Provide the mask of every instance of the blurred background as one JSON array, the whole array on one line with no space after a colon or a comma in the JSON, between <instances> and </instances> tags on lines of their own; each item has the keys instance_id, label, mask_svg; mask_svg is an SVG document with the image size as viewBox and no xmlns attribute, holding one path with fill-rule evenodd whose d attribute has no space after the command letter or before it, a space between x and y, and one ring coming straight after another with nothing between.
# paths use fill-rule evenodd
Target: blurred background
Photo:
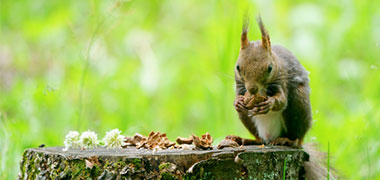
<instances>
[{"instance_id":1,"label":"blurred background","mask_svg":"<svg viewBox=\"0 0 380 180\"><path fill-rule=\"evenodd\" d=\"M284 45L294 53L310 73L311 85L311 95L314 123L306 138L306 142L318 142L322 151L330 150L332 164L349 179L380 179L380 3L375 1L348 0L286 1L264 0L257 1L199 0L188 1L166 0L139 1L135 0L82 0L51 1L47 0L0 0L0 179L13 179L17 176L21 155L25 149L37 147L41 144L48 146L62 146L66 133L71 130L94 130L102 138L106 131L116 128L122 130L124 135L132 135L137 132L146 135L152 130L166 132L172 141L178 136L188 136L192 133L199 135L209 131L217 143L229 134L252 137L240 122L232 105L234 98L234 83L233 70L238 55L243 16L246 9L250 9L252 15L249 36L250 40L258 40L260 36L254 17L260 12L270 34L272 43Z\"/></svg>"}]
</instances>

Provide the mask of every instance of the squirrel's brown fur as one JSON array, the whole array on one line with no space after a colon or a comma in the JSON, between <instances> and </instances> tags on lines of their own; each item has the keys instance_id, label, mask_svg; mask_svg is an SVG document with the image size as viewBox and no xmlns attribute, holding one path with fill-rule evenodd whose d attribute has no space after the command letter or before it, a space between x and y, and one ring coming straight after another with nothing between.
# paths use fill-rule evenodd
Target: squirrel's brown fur
<instances>
[{"instance_id":1,"label":"squirrel's brown fur","mask_svg":"<svg viewBox=\"0 0 380 180\"><path fill-rule=\"evenodd\" d=\"M312 115L309 95L310 91L308 73L295 56L288 50L284 47L279 45L271 45L269 34L264 25L260 17L257 19L262 37L261 41L248 41L248 25L249 19L245 17L241 39L241 47L235 70L236 91L235 108L238 111L239 117L245 126L256 138L256 140L250 140L234 136L229 136L230 139L238 140L239 144L259 144L263 143L267 144L278 145L301 146L304 136L311 127L312 119ZM307 172L308 179L317 179L325 177L327 173L322 166L316 167L319 161L312 158L318 158L316 153L311 153L315 150L305 149L309 151L311 160L305 164ZM264 102L257 103L254 107L248 108L244 102L244 96L247 93L253 96L258 95L267 97ZM315 172L309 168L319 169Z\"/></svg>"}]
</instances>

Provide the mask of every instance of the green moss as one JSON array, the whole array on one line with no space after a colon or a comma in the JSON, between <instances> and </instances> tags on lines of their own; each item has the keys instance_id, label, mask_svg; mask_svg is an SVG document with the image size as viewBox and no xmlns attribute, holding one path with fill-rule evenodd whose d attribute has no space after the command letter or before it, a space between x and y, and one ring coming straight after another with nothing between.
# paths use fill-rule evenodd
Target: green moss
<instances>
[{"instance_id":1,"label":"green moss","mask_svg":"<svg viewBox=\"0 0 380 180\"><path fill-rule=\"evenodd\" d=\"M23 155L22 156L22 160L20 164L21 168L21 174L24 174L25 172L25 164L27 161L26 162L26 157L27 151L24 151Z\"/></svg>"},{"instance_id":2,"label":"green moss","mask_svg":"<svg viewBox=\"0 0 380 180\"><path fill-rule=\"evenodd\" d=\"M108 162L108 164L106 168L104 166L103 168L103 172L106 169L110 170L114 170L118 171L122 170L125 166L129 166L129 164L123 160L115 161L117 162L112 162L112 160L108 160L111 162Z\"/></svg>"},{"instance_id":3,"label":"green moss","mask_svg":"<svg viewBox=\"0 0 380 180\"><path fill-rule=\"evenodd\" d=\"M170 163L161 163L159 166L159 170L167 169L170 165Z\"/></svg>"},{"instance_id":4,"label":"green moss","mask_svg":"<svg viewBox=\"0 0 380 180\"><path fill-rule=\"evenodd\" d=\"M110 164L108 160L106 160L103 167L105 170L109 165Z\"/></svg>"},{"instance_id":5,"label":"green moss","mask_svg":"<svg viewBox=\"0 0 380 180\"><path fill-rule=\"evenodd\" d=\"M174 180L178 179L176 176L171 173L167 172L163 172L162 174L161 172L161 178L159 179L164 180Z\"/></svg>"},{"instance_id":6,"label":"green moss","mask_svg":"<svg viewBox=\"0 0 380 180\"><path fill-rule=\"evenodd\" d=\"M208 180L211 179L209 180L215 179L213 173L211 172L206 172L202 174L204 175L200 178L203 180Z\"/></svg>"},{"instance_id":7,"label":"green moss","mask_svg":"<svg viewBox=\"0 0 380 180\"><path fill-rule=\"evenodd\" d=\"M97 165L93 165L95 166L91 169L91 177L96 177L100 176L100 175L102 172L103 171L102 168Z\"/></svg>"},{"instance_id":8,"label":"green moss","mask_svg":"<svg viewBox=\"0 0 380 180\"><path fill-rule=\"evenodd\" d=\"M140 169L142 165L142 160L137 158L135 159L134 160L133 158L132 163L136 169Z\"/></svg>"},{"instance_id":9,"label":"green moss","mask_svg":"<svg viewBox=\"0 0 380 180\"><path fill-rule=\"evenodd\" d=\"M73 160L72 162L71 160L69 167L72 167L69 169L71 172L72 178L77 179L86 179L87 177L91 177L91 176L93 172L94 168L92 169L86 168L85 161L81 160Z\"/></svg>"},{"instance_id":10,"label":"green moss","mask_svg":"<svg viewBox=\"0 0 380 180\"><path fill-rule=\"evenodd\" d=\"M203 172L205 173L198 171L200 172L192 173L186 173L183 177L184 180L211 180L215 179L215 178L212 172Z\"/></svg>"},{"instance_id":11,"label":"green moss","mask_svg":"<svg viewBox=\"0 0 380 180\"><path fill-rule=\"evenodd\" d=\"M27 164L26 165L28 169L33 169L33 171L29 171L30 173L28 175L29 179L32 179L36 177L36 176L39 172L38 168L35 167L35 164L39 162L36 161L38 161L37 157L39 156L35 155L32 155L34 153L30 152L29 154L29 158L31 156L31 159L29 160L27 160Z\"/></svg>"},{"instance_id":12,"label":"green moss","mask_svg":"<svg viewBox=\"0 0 380 180\"><path fill-rule=\"evenodd\" d=\"M158 166L160 173L160 179L172 180L173 179L179 179L178 177L182 175L180 174L176 174L176 171L177 169L175 164L168 162L163 162Z\"/></svg>"}]
</instances>

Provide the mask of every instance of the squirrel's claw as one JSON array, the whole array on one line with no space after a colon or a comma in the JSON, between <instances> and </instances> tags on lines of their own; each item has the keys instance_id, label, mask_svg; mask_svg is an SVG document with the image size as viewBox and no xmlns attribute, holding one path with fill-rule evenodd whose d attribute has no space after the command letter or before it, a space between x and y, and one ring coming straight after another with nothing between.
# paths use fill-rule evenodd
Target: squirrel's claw
<instances>
[{"instance_id":1,"label":"squirrel's claw","mask_svg":"<svg viewBox=\"0 0 380 180\"><path fill-rule=\"evenodd\" d=\"M271 98L269 98L269 99L263 102L259 103L256 105L255 106L252 110L252 114L254 115L261 114L265 114L269 112L272 108L274 103L273 102Z\"/></svg>"},{"instance_id":2,"label":"squirrel's claw","mask_svg":"<svg viewBox=\"0 0 380 180\"><path fill-rule=\"evenodd\" d=\"M269 112L271 110L268 108L264 108L266 109L261 109L255 114L265 114Z\"/></svg>"},{"instance_id":3,"label":"squirrel's claw","mask_svg":"<svg viewBox=\"0 0 380 180\"><path fill-rule=\"evenodd\" d=\"M248 110L248 116L250 117L256 115L257 115L257 111L258 109L256 107L252 108L254 109Z\"/></svg>"},{"instance_id":4,"label":"squirrel's claw","mask_svg":"<svg viewBox=\"0 0 380 180\"><path fill-rule=\"evenodd\" d=\"M264 106L270 104L270 101L268 100L261 102L253 106L257 107Z\"/></svg>"},{"instance_id":5,"label":"squirrel's claw","mask_svg":"<svg viewBox=\"0 0 380 180\"><path fill-rule=\"evenodd\" d=\"M235 109L239 112L242 113L246 113L246 114L248 113L248 109L245 107L244 102L244 98L240 97L239 96L236 100L235 98L234 105Z\"/></svg>"},{"instance_id":6,"label":"squirrel's claw","mask_svg":"<svg viewBox=\"0 0 380 180\"><path fill-rule=\"evenodd\" d=\"M276 145L281 145L285 146L298 147L300 146L300 142L299 139L291 140L287 138L284 138L280 137L270 142L269 145L275 146Z\"/></svg>"},{"instance_id":7,"label":"squirrel's claw","mask_svg":"<svg viewBox=\"0 0 380 180\"><path fill-rule=\"evenodd\" d=\"M257 107L253 108L254 109L248 111L249 116L252 116L261 114L265 114L269 112L270 110L270 108L268 107L264 107L258 108Z\"/></svg>"},{"instance_id":8,"label":"squirrel's claw","mask_svg":"<svg viewBox=\"0 0 380 180\"><path fill-rule=\"evenodd\" d=\"M236 110L240 112L244 112L249 111L243 106L245 105L237 104L235 107Z\"/></svg>"}]
</instances>

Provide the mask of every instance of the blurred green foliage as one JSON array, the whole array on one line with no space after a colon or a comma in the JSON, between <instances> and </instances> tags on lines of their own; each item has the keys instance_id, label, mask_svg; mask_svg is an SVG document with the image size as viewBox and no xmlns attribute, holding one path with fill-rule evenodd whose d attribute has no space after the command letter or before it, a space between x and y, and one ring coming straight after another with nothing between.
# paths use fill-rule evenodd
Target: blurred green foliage
<instances>
[{"instance_id":1,"label":"blurred green foliage","mask_svg":"<svg viewBox=\"0 0 380 180\"><path fill-rule=\"evenodd\" d=\"M48 146L62 146L65 134L70 130L94 130L102 137L108 129L119 128L126 135L133 135L136 131L146 135L152 130L166 132L173 141L175 137L210 132L217 142L229 134L251 137L240 122L232 105L234 98L234 83L233 72L239 49L239 41L244 11L248 8L252 13L252 17L260 12L270 33L273 44L281 44L295 53L310 74L312 92L311 97L314 121L313 128L308 134L305 142L318 142L325 152L329 141L332 161L337 169L349 179L380 179L380 62L380 3L375 1L347 0L331 1L327 0L307 1L233 1L201 0L185 1L171 0L129 1L71 0L59 1L37 0L0 0L0 21L0 179L14 179L17 175L20 158L24 149L44 144ZM256 23L252 20L249 34L250 40L258 40L260 36Z\"/></svg>"}]
</instances>

